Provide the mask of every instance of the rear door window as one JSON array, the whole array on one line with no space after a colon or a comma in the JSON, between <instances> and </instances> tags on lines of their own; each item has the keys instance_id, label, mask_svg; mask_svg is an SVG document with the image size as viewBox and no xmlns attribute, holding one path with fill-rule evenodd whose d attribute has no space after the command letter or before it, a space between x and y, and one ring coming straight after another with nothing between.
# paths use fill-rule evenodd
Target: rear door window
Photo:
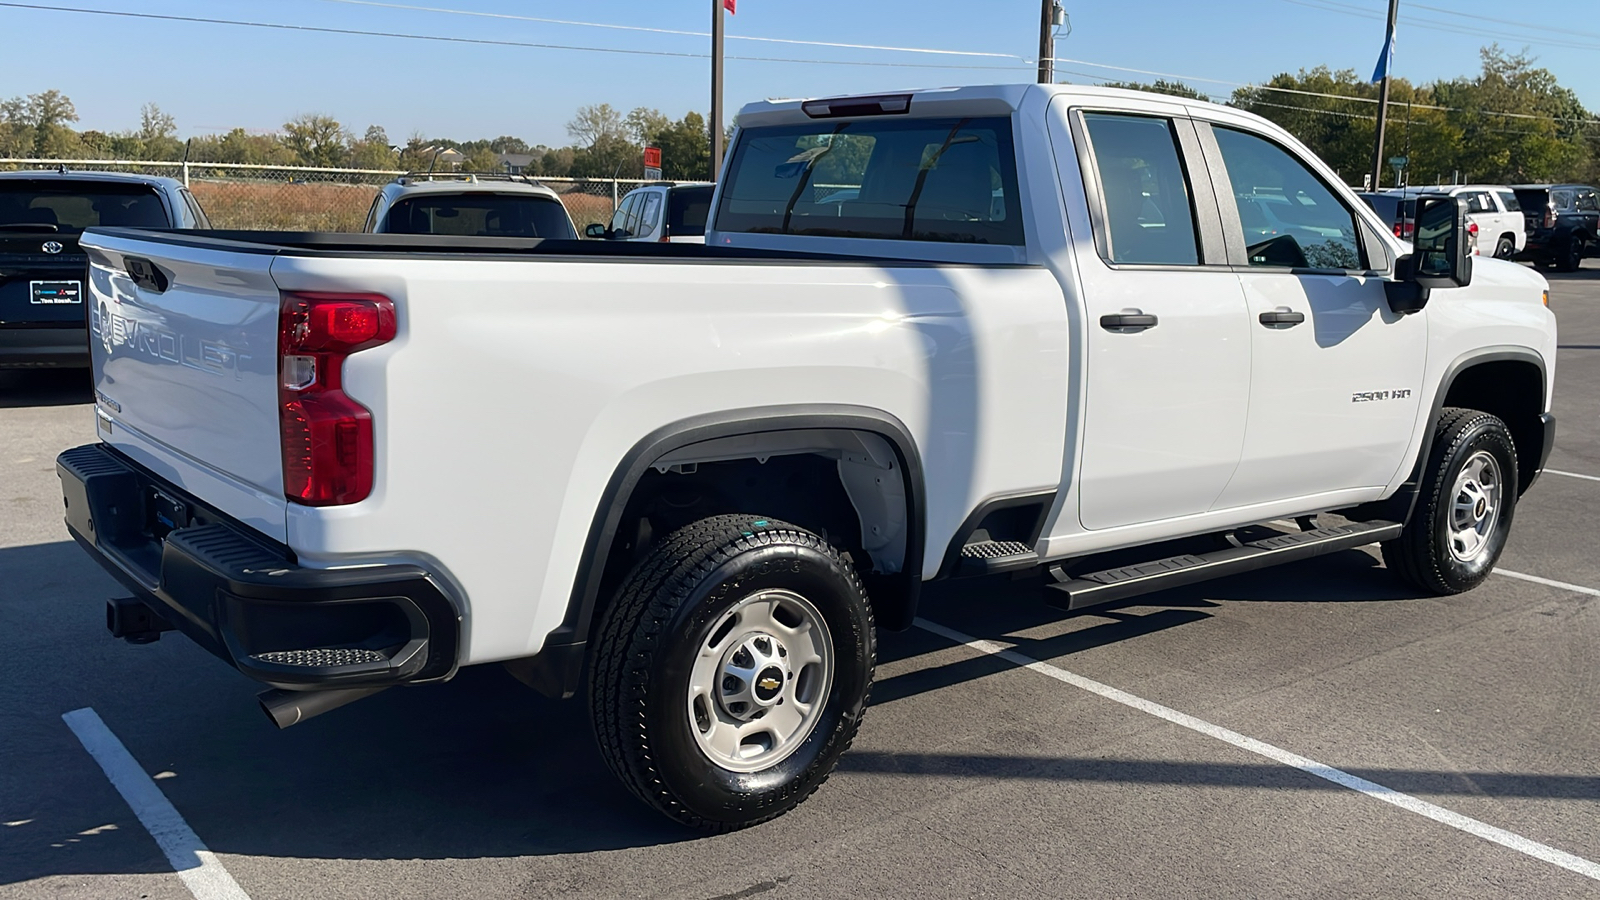
<instances>
[{"instance_id":1,"label":"rear door window","mask_svg":"<svg viewBox=\"0 0 1600 900\"><path fill-rule=\"evenodd\" d=\"M1083 118L1093 152L1105 219L1110 263L1199 265L1200 257L1195 218L1188 182L1180 159L1178 145L1171 121L1165 118L1105 113L1085 113ZM1241 208L1241 212L1259 220L1259 210Z\"/></svg>"},{"instance_id":2,"label":"rear door window","mask_svg":"<svg viewBox=\"0 0 1600 900\"><path fill-rule=\"evenodd\" d=\"M1213 129L1243 220L1248 224L1255 215L1256 229L1246 224L1245 242L1250 266L1358 270L1364 267L1354 214L1313 171L1286 150L1260 136L1216 125Z\"/></svg>"},{"instance_id":3,"label":"rear door window","mask_svg":"<svg viewBox=\"0 0 1600 900\"><path fill-rule=\"evenodd\" d=\"M1595 211L1600 210L1600 201L1594 191L1585 190L1577 192L1576 207L1582 211Z\"/></svg>"},{"instance_id":4,"label":"rear door window","mask_svg":"<svg viewBox=\"0 0 1600 900\"><path fill-rule=\"evenodd\" d=\"M1024 244L1010 119L1004 118L901 118L812 123L742 129L728 167L717 215L719 231L1009 245Z\"/></svg>"}]
</instances>

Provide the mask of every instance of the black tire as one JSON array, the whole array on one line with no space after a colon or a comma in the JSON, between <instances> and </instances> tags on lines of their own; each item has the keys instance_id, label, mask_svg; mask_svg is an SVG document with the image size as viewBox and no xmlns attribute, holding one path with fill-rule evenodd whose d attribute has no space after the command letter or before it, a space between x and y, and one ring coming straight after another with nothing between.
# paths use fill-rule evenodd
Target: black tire
<instances>
[{"instance_id":1,"label":"black tire","mask_svg":"<svg viewBox=\"0 0 1600 900\"><path fill-rule=\"evenodd\" d=\"M1566 273L1576 272L1581 268L1581 264L1584 254L1584 242L1581 236L1575 235L1569 240L1567 245L1557 256L1554 263L1556 271Z\"/></svg>"},{"instance_id":2,"label":"black tire","mask_svg":"<svg viewBox=\"0 0 1600 900\"><path fill-rule=\"evenodd\" d=\"M1504 423L1494 415L1474 410L1447 407L1442 412L1421 484L1421 495L1402 535L1381 545L1384 563L1410 586L1435 594L1448 595L1471 590L1487 578L1503 550L1514 516L1517 497L1518 473L1514 442ZM1456 484L1464 466L1480 452L1488 453L1497 465L1500 485L1498 511L1477 553L1462 560L1451 548Z\"/></svg>"},{"instance_id":3,"label":"black tire","mask_svg":"<svg viewBox=\"0 0 1600 900\"><path fill-rule=\"evenodd\" d=\"M775 818L804 801L827 779L854 737L867 704L875 666L875 625L872 611L853 566L819 536L787 523L749 515L725 515L704 519L676 531L652 549L624 581L599 624L589 686L590 717L603 756L612 770L637 797L678 822L710 832L731 831ZM690 669L711 628L746 598L762 590L784 590L803 596L823 618L833 651L833 676L814 725L784 758L757 772L736 772L717 764L699 745L690 716Z\"/></svg>"},{"instance_id":4,"label":"black tire","mask_svg":"<svg viewBox=\"0 0 1600 900\"><path fill-rule=\"evenodd\" d=\"M1502 235L1497 242L1494 253L1494 257L1498 259L1508 260L1512 258L1516 251L1514 238L1509 235Z\"/></svg>"}]
</instances>

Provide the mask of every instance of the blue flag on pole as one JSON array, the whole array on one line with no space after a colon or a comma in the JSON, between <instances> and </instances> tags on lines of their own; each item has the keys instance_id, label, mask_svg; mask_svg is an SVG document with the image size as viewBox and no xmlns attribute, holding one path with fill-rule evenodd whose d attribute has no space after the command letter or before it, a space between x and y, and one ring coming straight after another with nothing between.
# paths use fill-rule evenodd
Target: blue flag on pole
<instances>
[{"instance_id":1,"label":"blue flag on pole","mask_svg":"<svg viewBox=\"0 0 1600 900\"><path fill-rule=\"evenodd\" d=\"M1395 43L1395 30L1387 30L1385 43L1371 80L1374 84L1382 82L1388 76L1394 55Z\"/></svg>"}]
</instances>

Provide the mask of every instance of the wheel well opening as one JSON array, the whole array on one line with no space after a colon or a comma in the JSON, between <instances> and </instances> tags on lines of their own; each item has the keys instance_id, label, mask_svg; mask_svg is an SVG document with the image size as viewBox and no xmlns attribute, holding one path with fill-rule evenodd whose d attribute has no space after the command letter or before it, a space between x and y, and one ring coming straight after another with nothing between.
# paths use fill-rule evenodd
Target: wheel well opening
<instances>
[{"instance_id":1,"label":"wheel well opening","mask_svg":"<svg viewBox=\"0 0 1600 900\"><path fill-rule=\"evenodd\" d=\"M1478 364L1459 373L1451 385L1442 406L1475 409L1495 415L1506 423L1516 447L1518 468L1519 493L1530 485L1542 455L1543 428L1539 418L1543 410L1544 392L1543 374L1532 361L1502 360Z\"/></svg>"},{"instance_id":2,"label":"wheel well opening","mask_svg":"<svg viewBox=\"0 0 1600 900\"><path fill-rule=\"evenodd\" d=\"M604 607L630 572L658 542L680 528L710 516L733 513L752 514L786 521L816 533L846 555L868 586L868 594L876 609L904 602L890 587L904 566L909 531L905 476L892 447L880 437L852 434L819 440L816 435L734 439L737 456L723 440L668 453L646 471L628 498L607 556L599 587L599 607ZM597 608L590 627L600 619Z\"/></svg>"}]
</instances>

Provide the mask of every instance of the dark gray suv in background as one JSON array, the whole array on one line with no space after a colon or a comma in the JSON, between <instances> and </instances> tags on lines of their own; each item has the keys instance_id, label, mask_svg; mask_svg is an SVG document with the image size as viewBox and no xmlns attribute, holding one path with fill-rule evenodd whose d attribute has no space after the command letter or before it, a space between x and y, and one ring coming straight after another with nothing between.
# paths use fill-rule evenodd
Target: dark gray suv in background
<instances>
[{"instance_id":1,"label":"dark gray suv in background","mask_svg":"<svg viewBox=\"0 0 1600 900\"><path fill-rule=\"evenodd\" d=\"M78 236L88 227L209 228L210 224L189 191L176 179L133 174L72 171L61 169L0 172L0 367L87 367L89 363L86 289L88 278L87 256L79 249Z\"/></svg>"}]
</instances>

